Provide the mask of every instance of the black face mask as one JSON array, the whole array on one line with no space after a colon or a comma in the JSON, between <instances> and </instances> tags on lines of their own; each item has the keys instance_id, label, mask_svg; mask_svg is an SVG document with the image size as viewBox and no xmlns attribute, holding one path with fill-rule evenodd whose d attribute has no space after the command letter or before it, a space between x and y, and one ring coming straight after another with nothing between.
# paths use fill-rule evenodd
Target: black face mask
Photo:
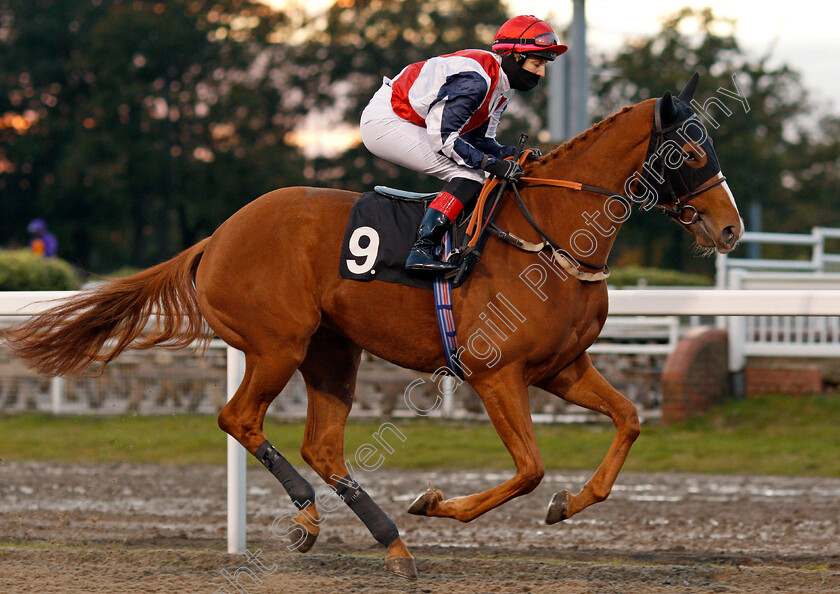
<instances>
[{"instance_id":1,"label":"black face mask","mask_svg":"<svg viewBox=\"0 0 840 594\"><path fill-rule=\"evenodd\" d=\"M510 82L512 88L521 91L526 92L535 88L540 81L541 77L538 74L524 70L522 66L512 53L502 56L502 67Z\"/></svg>"}]
</instances>

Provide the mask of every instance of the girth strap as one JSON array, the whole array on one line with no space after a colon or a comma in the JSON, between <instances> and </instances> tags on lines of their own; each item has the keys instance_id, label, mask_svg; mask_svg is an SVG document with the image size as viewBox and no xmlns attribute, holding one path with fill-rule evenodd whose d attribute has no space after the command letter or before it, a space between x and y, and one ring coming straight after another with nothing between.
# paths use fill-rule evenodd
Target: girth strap
<instances>
[{"instance_id":1,"label":"girth strap","mask_svg":"<svg viewBox=\"0 0 840 594\"><path fill-rule=\"evenodd\" d=\"M446 278L442 275L437 275L434 281L434 293L437 317L447 366L459 379L464 379L459 358L459 349L452 305L452 278ZM450 232L446 231L440 249L440 256L442 261L448 261L451 255Z\"/></svg>"}]
</instances>

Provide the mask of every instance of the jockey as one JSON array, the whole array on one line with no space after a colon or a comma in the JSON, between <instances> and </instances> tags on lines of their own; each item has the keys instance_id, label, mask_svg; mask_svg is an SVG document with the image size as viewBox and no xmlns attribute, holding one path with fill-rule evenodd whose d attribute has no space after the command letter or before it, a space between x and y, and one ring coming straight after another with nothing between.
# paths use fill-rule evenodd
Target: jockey
<instances>
[{"instance_id":1,"label":"jockey","mask_svg":"<svg viewBox=\"0 0 840 594\"><path fill-rule=\"evenodd\" d=\"M471 49L437 57L407 66L393 79L386 78L363 112L360 130L364 145L376 156L416 171L434 176L447 182L430 205L419 227L416 241L406 261L406 269L442 272L454 270L457 266L438 260L433 253L449 225L466 206L470 209L488 173L505 180L518 180L523 171L517 162L504 159L514 155L516 147L500 145L494 138L502 114L516 90L528 91L534 88L545 74L545 65L567 50L547 23L531 15L521 15L508 20L499 28L492 46L493 52Z\"/></svg>"}]
</instances>

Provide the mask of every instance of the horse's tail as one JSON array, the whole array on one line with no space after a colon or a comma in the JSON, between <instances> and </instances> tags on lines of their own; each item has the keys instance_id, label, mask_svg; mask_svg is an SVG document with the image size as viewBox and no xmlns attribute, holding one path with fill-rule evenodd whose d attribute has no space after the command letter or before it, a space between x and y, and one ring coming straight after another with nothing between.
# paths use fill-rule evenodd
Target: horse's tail
<instances>
[{"instance_id":1,"label":"horse's tail","mask_svg":"<svg viewBox=\"0 0 840 594\"><path fill-rule=\"evenodd\" d=\"M36 370L47 375L61 375L79 373L95 361L106 365L128 347L144 349L159 345L174 348L183 348L203 336L205 327L194 284L194 273L208 242L207 238L169 260L128 277L105 282L89 289L5 332L2 337L15 353ZM153 328L143 333L151 316L157 316Z\"/></svg>"}]
</instances>

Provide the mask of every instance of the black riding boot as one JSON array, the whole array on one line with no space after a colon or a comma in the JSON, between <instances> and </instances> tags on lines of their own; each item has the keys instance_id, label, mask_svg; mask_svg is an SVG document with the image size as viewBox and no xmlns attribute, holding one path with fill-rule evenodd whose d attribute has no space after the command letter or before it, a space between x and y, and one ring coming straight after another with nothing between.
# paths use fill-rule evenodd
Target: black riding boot
<instances>
[{"instance_id":1,"label":"black riding boot","mask_svg":"<svg viewBox=\"0 0 840 594\"><path fill-rule=\"evenodd\" d=\"M417 239L406 260L405 269L434 272L449 272L459 268L451 263L441 261L433 254L434 250L441 241L451 221L445 214L430 207L426 212L419 227Z\"/></svg>"},{"instance_id":2,"label":"black riding boot","mask_svg":"<svg viewBox=\"0 0 840 594\"><path fill-rule=\"evenodd\" d=\"M437 273L453 271L459 267L455 265L440 261L434 254L434 250L441 241L449 225L465 207L471 208L482 184L476 181L464 178L454 178L448 182L428 208L422 220L418 230L417 239L406 261L405 269L410 270Z\"/></svg>"}]
</instances>

